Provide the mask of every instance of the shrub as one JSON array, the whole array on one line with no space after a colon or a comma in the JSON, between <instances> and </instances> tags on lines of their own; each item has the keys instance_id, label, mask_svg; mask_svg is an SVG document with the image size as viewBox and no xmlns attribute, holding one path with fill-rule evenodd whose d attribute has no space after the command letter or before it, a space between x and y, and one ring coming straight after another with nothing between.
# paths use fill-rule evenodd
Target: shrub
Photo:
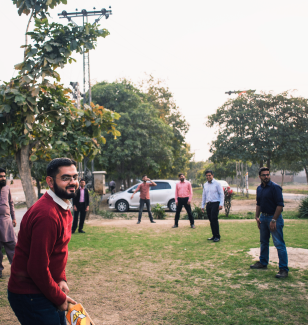
<instances>
[{"instance_id":1,"label":"shrub","mask_svg":"<svg viewBox=\"0 0 308 325\"><path fill-rule=\"evenodd\" d=\"M194 206L194 210L193 208L192 212L194 219L208 219L206 210L205 208L203 213L201 209L201 208L195 205ZM187 219L188 219L188 215L187 214L182 218Z\"/></svg>"},{"instance_id":2,"label":"shrub","mask_svg":"<svg viewBox=\"0 0 308 325\"><path fill-rule=\"evenodd\" d=\"M299 206L298 213L298 218L308 218L308 197L307 197L303 199L302 199Z\"/></svg>"},{"instance_id":3,"label":"shrub","mask_svg":"<svg viewBox=\"0 0 308 325\"><path fill-rule=\"evenodd\" d=\"M99 210L101 211L97 211L99 212L97 213L105 219L113 219L114 217L114 213L110 211L106 210Z\"/></svg>"},{"instance_id":4,"label":"shrub","mask_svg":"<svg viewBox=\"0 0 308 325\"><path fill-rule=\"evenodd\" d=\"M89 190L90 207L90 211L94 214L97 214L99 209L99 204L101 200L101 195L100 195L93 190Z\"/></svg>"},{"instance_id":5,"label":"shrub","mask_svg":"<svg viewBox=\"0 0 308 325\"><path fill-rule=\"evenodd\" d=\"M192 188L199 188L200 186L200 184L194 183L190 184L192 185ZM201 187L202 187L202 186L201 185Z\"/></svg>"},{"instance_id":6,"label":"shrub","mask_svg":"<svg viewBox=\"0 0 308 325\"><path fill-rule=\"evenodd\" d=\"M151 210L152 210L154 219L165 219L166 215L166 213L164 209L160 204L156 204Z\"/></svg>"}]
</instances>

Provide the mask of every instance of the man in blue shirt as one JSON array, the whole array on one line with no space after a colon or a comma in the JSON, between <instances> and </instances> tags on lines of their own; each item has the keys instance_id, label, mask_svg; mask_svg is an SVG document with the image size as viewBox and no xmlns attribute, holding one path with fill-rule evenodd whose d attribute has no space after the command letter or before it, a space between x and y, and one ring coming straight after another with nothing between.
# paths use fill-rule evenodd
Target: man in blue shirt
<instances>
[{"instance_id":1,"label":"man in blue shirt","mask_svg":"<svg viewBox=\"0 0 308 325\"><path fill-rule=\"evenodd\" d=\"M207 170L205 173L207 181L203 187L202 199L202 203L201 208L204 213L204 207L206 203L206 208L208 219L209 219L213 237L207 239L215 242L219 242L220 238L218 218L219 210L222 210L224 203L224 193L221 184L214 179L214 175L212 170Z\"/></svg>"},{"instance_id":2,"label":"man in blue shirt","mask_svg":"<svg viewBox=\"0 0 308 325\"><path fill-rule=\"evenodd\" d=\"M260 230L260 241L261 245L260 250L260 261L259 261L249 267L253 269L266 269L269 261L269 242L270 234L272 234L274 244L278 252L279 262L279 271L275 278L286 278L288 275L288 257L285 243L283 237L283 231L284 221L281 214L284 206L282 192L282 188L277 184L270 180L270 171L266 166L259 169L259 177L261 180L261 185L258 186L257 191L257 201L255 218L257 222L257 225Z\"/></svg>"}]
</instances>

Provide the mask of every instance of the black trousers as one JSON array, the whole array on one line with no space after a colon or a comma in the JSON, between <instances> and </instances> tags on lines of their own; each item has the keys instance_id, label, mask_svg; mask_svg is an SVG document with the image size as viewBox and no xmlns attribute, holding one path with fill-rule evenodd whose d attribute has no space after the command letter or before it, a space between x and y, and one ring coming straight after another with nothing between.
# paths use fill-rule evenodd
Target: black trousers
<instances>
[{"instance_id":1,"label":"black trousers","mask_svg":"<svg viewBox=\"0 0 308 325\"><path fill-rule=\"evenodd\" d=\"M218 217L219 211L219 202L209 202L206 204L206 208L208 219L209 219L212 232L214 238L219 238L220 240L219 227Z\"/></svg>"},{"instance_id":2,"label":"black trousers","mask_svg":"<svg viewBox=\"0 0 308 325\"><path fill-rule=\"evenodd\" d=\"M77 228L78 222L78 218L80 212L80 219L79 226L78 230L80 231L83 229L86 213L85 209L86 209L85 203L78 203L80 204L75 207L77 207L77 211L74 211L74 217L72 229L72 232L75 232Z\"/></svg>"},{"instance_id":3,"label":"black trousers","mask_svg":"<svg viewBox=\"0 0 308 325\"><path fill-rule=\"evenodd\" d=\"M180 213L182 209L183 205L185 207L186 211L187 211L191 226L194 225L194 218L191 211L191 206L188 202L189 197L183 198L178 197L178 202L176 210L175 221L175 226L178 226L178 222L180 217Z\"/></svg>"},{"instance_id":4,"label":"black trousers","mask_svg":"<svg viewBox=\"0 0 308 325\"><path fill-rule=\"evenodd\" d=\"M140 199L139 213L138 218L139 223L141 220L143 210L144 206L144 204L146 204L150 221L153 221L153 217L152 215L150 203L150 199Z\"/></svg>"}]
</instances>

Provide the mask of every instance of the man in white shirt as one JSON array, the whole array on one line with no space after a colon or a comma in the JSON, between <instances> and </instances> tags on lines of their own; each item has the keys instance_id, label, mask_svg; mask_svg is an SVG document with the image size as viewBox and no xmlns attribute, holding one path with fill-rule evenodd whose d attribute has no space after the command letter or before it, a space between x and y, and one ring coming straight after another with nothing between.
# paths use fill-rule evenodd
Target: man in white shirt
<instances>
[{"instance_id":1,"label":"man in white shirt","mask_svg":"<svg viewBox=\"0 0 308 325\"><path fill-rule=\"evenodd\" d=\"M220 238L218 218L219 210L222 210L224 203L224 193L222 187L219 182L214 179L214 175L212 170L207 170L205 173L207 181L203 186L202 201L201 209L204 213L204 208L206 203L206 208L208 219L209 219L213 237L207 239L215 242L219 242Z\"/></svg>"}]
</instances>

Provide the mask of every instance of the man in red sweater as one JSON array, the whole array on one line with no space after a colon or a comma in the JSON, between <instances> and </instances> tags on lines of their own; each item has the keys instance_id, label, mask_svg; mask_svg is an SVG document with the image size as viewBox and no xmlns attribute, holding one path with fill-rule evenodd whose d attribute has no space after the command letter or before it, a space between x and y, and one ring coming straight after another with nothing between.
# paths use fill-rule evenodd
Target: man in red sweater
<instances>
[{"instance_id":1,"label":"man in red sweater","mask_svg":"<svg viewBox=\"0 0 308 325\"><path fill-rule=\"evenodd\" d=\"M71 238L72 216L70 211L71 205L69 199L73 198L78 185L78 177L75 161L68 158L58 158L51 161L47 167L47 174L46 181L50 188L27 212L24 216L21 223L14 257L11 268L11 274L8 285L8 300L19 321L23 325L62 325L66 324L65 315L69 303L77 303L68 296L69 290L66 280L65 270L68 254L68 244Z\"/></svg>"}]
</instances>

